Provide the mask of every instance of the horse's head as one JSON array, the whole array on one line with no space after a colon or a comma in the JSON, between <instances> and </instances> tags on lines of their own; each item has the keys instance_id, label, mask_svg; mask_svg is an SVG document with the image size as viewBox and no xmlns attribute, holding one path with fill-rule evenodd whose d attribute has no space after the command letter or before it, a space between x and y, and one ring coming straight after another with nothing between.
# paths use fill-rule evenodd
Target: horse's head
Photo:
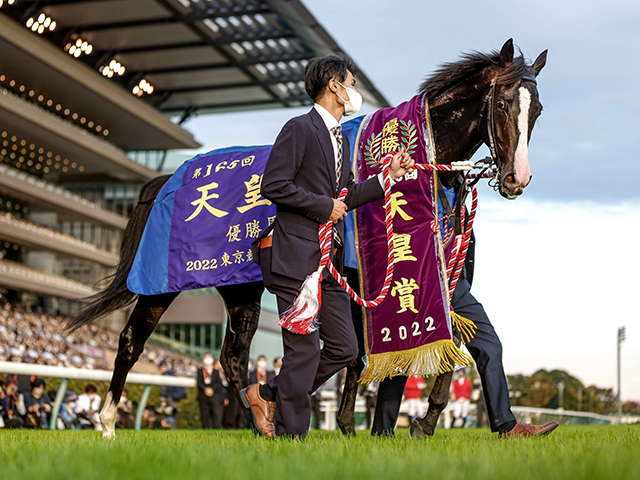
<instances>
[{"instance_id":1,"label":"horse's head","mask_svg":"<svg viewBox=\"0 0 640 480\"><path fill-rule=\"evenodd\" d=\"M487 99L485 120L487 128L484 128L484 140L490 147L499 172L499 192L504 198L515 199L532 180L528 158L528 144L535 122L542 111L542 105L539 100L536 78L546 62L547 51L542 52L532 65L526 65L519 57L520 62L514 62L514 49L513 42L510 38L502 48L497 66L486 70L487 80L492 86Z\"/></svg>"}]
</instances>

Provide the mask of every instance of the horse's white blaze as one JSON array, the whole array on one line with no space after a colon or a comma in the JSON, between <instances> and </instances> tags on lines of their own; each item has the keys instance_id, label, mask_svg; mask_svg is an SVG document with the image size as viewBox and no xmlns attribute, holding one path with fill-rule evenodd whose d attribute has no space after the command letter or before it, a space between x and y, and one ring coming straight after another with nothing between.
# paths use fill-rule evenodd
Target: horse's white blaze
<instances>
[{"instance_id":1,"label":"horse's white blaze","mask_svg":"<svg viewBox=\"0 0 640 480\"><path fill-rule=\"evenodd\" d=\"M99 415L103 433L102 438L115 439L115 428L117 409L117 405L113 402L112 393L109 391L106 396L104 405Z\"/></svg>"},{"instance_id":2,"label":"horse's white blaze","mask_svg":"<svg viewBox=\"0 0 640 480\"><path fill-rule=\"evenodd\" d=\"M531 96L529 90L524 87L519 87L519 106L520 110L518 118L518 125L519 137L515 155L515 178L516 184L523 189L528 183L530 178L530 168L528 160L528 148L529 112L531 101Z\"/></svg>"}]
</instances>

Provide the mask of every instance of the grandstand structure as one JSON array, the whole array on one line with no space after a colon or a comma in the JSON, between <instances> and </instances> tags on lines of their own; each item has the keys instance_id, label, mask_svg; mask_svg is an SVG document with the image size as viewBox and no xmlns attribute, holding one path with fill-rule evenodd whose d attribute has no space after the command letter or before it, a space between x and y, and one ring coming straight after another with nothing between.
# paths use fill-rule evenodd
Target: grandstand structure
<instances>
[{"instance_id":1,"label":"grandstand structure","mask_svg":"<svg viewBox=\"0 0 640 480\"><path fill-rule=\"evenodd\" d=\"M342 50L299 0L0 0L0 299L43 308L47 313L71 315L78 307L78 299L91 294L99 280L115 271L121 236L142 184L160 174L169 150L199 149L200 145L180 124L193 115L305 106L312 104L304 89L304 70L307 60L319 52ZM192 353L219 348L226 314L221 298L211 290L178 297L164 318L159 331L169 343L185 346ZM362 72L357 83L365 101L375 107L387 107L387 101ZM260 329L277 332L275 313L265 310ZM126 315L122 312L105 320L104 326L119 330Z\"/></svg>"}]
</instances>

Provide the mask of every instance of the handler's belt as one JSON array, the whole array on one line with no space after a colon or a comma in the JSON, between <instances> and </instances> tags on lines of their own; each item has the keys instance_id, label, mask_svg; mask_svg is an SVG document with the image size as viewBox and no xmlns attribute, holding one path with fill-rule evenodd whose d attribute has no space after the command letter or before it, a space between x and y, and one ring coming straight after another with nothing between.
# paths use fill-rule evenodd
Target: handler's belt
<instances>
[{"instance_id":1,"label":"handler's belt","mask_svg":"<svg viewBox=\"0 0 640 480\"><path fill-rule=\"evenodd\" d=\"M262 249L272 247L272 243L273 235L272 236L271 234L266 237L260 240L259 244L259 248ZM339 245L340 246L342 246L342 243L338 235L336 230L334 233L334 238ZM335 247L334 250L334 256L337 252L337 248L339 247Z\"/></svg>"},{"instance_id":2,"label":"handler's belt","mask_svg":"<svg viewBox=\"0 0 640 480\"><path fill-rule=\"evenodd\" d=\"M262 249L272 247L272 242L273 236L271 235L268 236L260 240L259 245L260 249Z\"/></svg>"}]
</instances>

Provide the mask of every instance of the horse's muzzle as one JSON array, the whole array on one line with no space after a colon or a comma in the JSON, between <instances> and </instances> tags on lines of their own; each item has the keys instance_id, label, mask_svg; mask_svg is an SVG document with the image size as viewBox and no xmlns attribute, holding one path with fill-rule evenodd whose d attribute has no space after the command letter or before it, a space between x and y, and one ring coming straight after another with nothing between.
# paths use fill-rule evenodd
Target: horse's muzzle
<instances>
[{"instance_id":1,"label":"horse's muzzle","mask_svg":"<svg viewBox=\"0 0 640 480\"><path fill-rule=\"evenodd\" d=\"M516 198L523 193L524 189L530 183L532 176L530 176L527 182L523 185L515 180L515 175L512 173L505 176L503 181L501 183L499 193L504 197L512 200Z\"/></svg>"}]
</instances>

